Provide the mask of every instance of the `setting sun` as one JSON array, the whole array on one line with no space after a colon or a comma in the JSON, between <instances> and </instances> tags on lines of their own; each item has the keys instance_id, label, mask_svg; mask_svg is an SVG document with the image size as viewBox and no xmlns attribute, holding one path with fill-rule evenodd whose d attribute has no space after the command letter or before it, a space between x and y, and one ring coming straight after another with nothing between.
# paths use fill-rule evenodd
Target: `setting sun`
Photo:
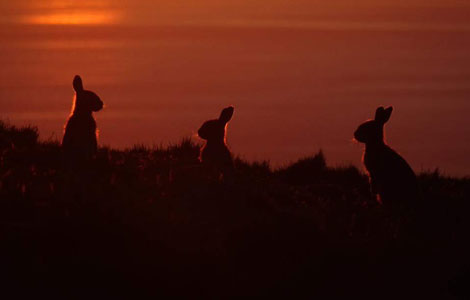
<instances>
[{"instance_id":1,"label":"setting sun","mask_svg":"<svg viewBox=\"0 0 470 300\"><path fill-rule=\"evenodd\" d=\"M33 16L25 18L25 23L32 24L55 25L85 25L112 24L117 22L118 16L117 14L107 13L78 12L69 13L49 14Z\"/></svg>"},{"instance_id":2,"label":"setting sun","mask_svg":"<svg viewBox=\"0 0 470 300\"><path fill-rule=\"evenodd\" d=\"M114 9L112 5L112 1L105 0L87 1L88 0L78 2L74 1L55 0L37 3L35 2L24 4L28 11L34 12L34 14L25 14L20 19L20 23L36 25L107 25L119 22L120 16L119 12Z\"/></svg>"}]
</instances>

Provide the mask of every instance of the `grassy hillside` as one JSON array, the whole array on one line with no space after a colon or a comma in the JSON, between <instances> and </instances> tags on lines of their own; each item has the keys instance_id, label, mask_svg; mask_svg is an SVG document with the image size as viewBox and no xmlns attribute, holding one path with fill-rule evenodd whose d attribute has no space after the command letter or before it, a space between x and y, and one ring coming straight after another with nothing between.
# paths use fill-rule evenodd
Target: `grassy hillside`
<instances>
[{"instance_id":1,"label":"grassy hillside","mask_svg":"<svg viewBox=\"0 0 470 300\"><path fill-rule=\"evenodd\" d=\"M436 172L420 174L419 179L424 197L414 216L398 216L370 199L367 177L355 167L329 167L322 152L278 170L272 170L267 162L250 163L236 158L234 176L229 180L221 180L207 175L198 163L199 146L186 139L176 144L161 148L136 147L125 150L101 148L92 166L83 168L78 172L65 169L59 145L56 141L38 142L38 130L34 127L18 128L0 122L0 230L2 254L0 261L6 280L1 284L19 293L46 293L51 296L74 298L157 295L213 298L271 296L293 297L322 295L339 296L361 295L375 297L423 295L442 299L468 293L469 233L470 179L445 177ZM415 226L405 227L397 233L394 224L405 217L413 218Z\"/></svg>"}]
</instances>

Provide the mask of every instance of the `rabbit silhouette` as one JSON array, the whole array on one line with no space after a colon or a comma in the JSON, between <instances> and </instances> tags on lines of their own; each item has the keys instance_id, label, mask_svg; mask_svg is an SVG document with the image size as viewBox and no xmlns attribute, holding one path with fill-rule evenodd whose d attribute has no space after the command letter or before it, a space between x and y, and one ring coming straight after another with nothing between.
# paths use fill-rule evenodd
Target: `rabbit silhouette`
<instances>
[{"instance_id":1,"label":"rabbit silhouette","mask_svg":"<svg viewBox=\"0 0 470 300\"><path fill-rule=\"evenodd\" d=\"M418 185L416 175L405 159L386 144L384 140L384 125L390 119L393 108L389 107L385 109L384 107L377 108L374 120L369 120L359 126L354 134L354 138L358 141L365 144L365 150L363 156L363 162L368 173L370 182L371 192L376 199L383 204L390 207L399 209L413 206L416 201L419 197Z\"/></svg>"},{"instance_id":2,"label":"rabbit silhouette","mask_svg":"<svg viewBox=\"0 0 470 300\"><path fill-rule=\"evenodd\" d=\"M227 125L233 116L234 110L234 106L230 106L223 109L218 119L210 120L205 122L198 131L198 136L206 141L205 145L201 148L199 160L205 165L210 166L218 170L223 172L233 167L232 157L231 153L226 144L226 133Z\"/></svg>"},{"instance_id":3,"label":"rabbit silhouette","mask_svg":"<svg viewBox=\"0 0 470 300\"><path fill-rule=\"evenodd\" d=\"M99 97L93 92L84 89L81 77L76 75L73 80L73 86L75 93L71 114L65 126L65 130L62 142L62 147L67 158L76 162L91 160L97 151L97 127L96 122L93 116L93 112L100 111L103 107L103 103Z\"/></svg>"}]
</instances>

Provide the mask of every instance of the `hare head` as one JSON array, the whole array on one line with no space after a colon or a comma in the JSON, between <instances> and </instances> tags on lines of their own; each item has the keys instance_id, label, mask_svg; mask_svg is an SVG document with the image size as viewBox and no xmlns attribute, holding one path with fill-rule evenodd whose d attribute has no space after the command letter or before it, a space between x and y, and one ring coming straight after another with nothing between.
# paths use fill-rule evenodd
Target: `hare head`
<instances>
[{"instance_id":1,"label":"hare head","mask_svg":"<svg viewBox=\"0 0 470 300\"><path fill-rule=\"evenodd\" d=\"M73 113L79 113L81 112L86 113L97 112L103 108L103 103L99 97L93 91L84 90L82 80L80 76L76 75L73 80L73 87L76 93L74 102Z\"/></svg>"},{"instance_id":2,"label":"hare head","mask_svg":"<svg viewBox=\"0 0 470 300\"><path fill-rule=\"evenodd\" d=\"M375 120L370 120L360 125L354 134L354 137L357 141L368 144L371 143L379 143L383 142L384 136L383 131L384 124L389 120L392 113L393 107L389 107L385 109L384 107L380 107L376 109Z\"/></svg>"},{"instance_id":3,"label":"hare head","mask_svg":"<svg viewBox=\"0 0 470 300\"><path fill-rule=\"evenodd\" d=\"M230 106L224 109L223 109L220 115L219 119L210 120L205 122L198 131L198 135L203 139L207 140L209 142L220 142L225 143L226 125L231 119L234 112L234 106Z\"/></svg>"}]
</instances>

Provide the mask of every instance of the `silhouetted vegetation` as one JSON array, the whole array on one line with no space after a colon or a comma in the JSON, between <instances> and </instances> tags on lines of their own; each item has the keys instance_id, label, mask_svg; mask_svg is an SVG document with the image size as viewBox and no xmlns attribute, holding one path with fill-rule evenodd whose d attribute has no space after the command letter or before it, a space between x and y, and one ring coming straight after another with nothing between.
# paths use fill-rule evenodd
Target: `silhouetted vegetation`
<instances>
[{"instance_id":1,"label":"silhouetted vegetation","mask_svg":"<svg viewBox=\"0 0 470 300\"><path fill-rule=\"evenodd\" d=\"M140 146L124 150L100 148L92 166L84 166L78 172L63 168L62 154L58 142L38 142L38 131L33 127L19 128L0 122L0 228L2 253L0 264L5 280L3 286L13 290L20 296L24 293L46 293L51 297L104 299L112 295L119 297L151 295L221 298L268 296L296 298L317 295L342 296L361 295L382 298L401 296L406 299L413 295L429 298L444 298L451 295L464 295L468 286L469 221L470 179L445 177L437 171L418 175L423 197L414 226L405 228L397 235L391 228L392 214L370 198L367 176L353 166L329 167L322 152L280 169L272 170L267 162L249 162L235 158L233 178L224 181L207 175L199 164L199 146L188 139L167 147L151 148Z\"/></svg>"}]
</instances>

